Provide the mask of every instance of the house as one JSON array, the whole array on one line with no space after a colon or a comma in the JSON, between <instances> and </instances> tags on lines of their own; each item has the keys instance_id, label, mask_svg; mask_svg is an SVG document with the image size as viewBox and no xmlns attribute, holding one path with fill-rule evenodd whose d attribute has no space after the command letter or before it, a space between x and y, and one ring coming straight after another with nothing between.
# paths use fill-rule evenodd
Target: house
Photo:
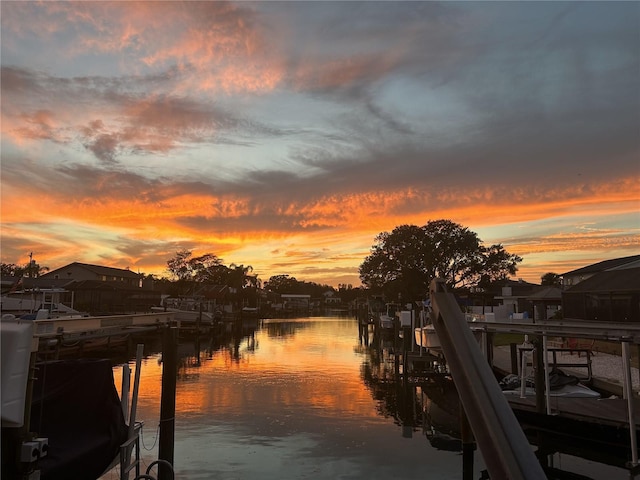
<instances>
[{"instance_id":1,"label":"house","mask_svg":"<svg viewBox=\"0 0 640 480\"><path fill-rule=\"evenodd\" d=\"M323 293L324 301L325 306L331 307L332 306L341 306L342 302L342 301L341 297L337 296L335 292L330 290Z\"/></svg>"},{"instance_id":2,"label":"house","mask_svg":"<svg viewBox=\"0 0 640 480\"><path fill-rule=\"evenodd\" d=\"M308 315L310 311L311 301L311 295L303 294L281 294L282 304L283 302L283 308L285 312L297 314L303 314Z\"/></svg>"},{"instance_id":3,"label":"house","mask_svg":"<svg viewBox=\"0 0 640 480\"><path fill-rule=\"evenodd\" d=\"M640 322L640 266L633 266L634 262L628 262L603 271L589 273L589 277L566 289L562 293L562 306L564 319L573 319L603 322Z\"/></svg>"},{"instance_id":4,"label":"house","mask_svg":"<svg viewBox=\"0 0 640 480\"><path fill-rule=\"evenodd\" d=\"M532 317L533 311L533 306L529 298L533 294L540 290L541 286L539 285L527 282L521 279L517 280L509 279L501 283L501 290L500 295L495 295L495 298L507 313L508 317L518 314L522 314L522 316L527 318ZM500 316L504 315L501 311Z\"/></svg>"},{"instance_id":5,"label":"house","mask_svg":"<svg viewBox=\"0 0 640 480\"><path fill-rule=\"evenodd\" d=\"M29 279L29 283L33 283L32 288L49 288L50 284L63 288L69 292L75 309L88 312L92 314L106 314L140 312L150 311L151 306L160 304L160 292L156 292L149 288L143 288L142 280L143 276L128 269L122 269L76 262L48 272L35 279Z\"/></svg>"},{"instance_id":6,"label":"house","mask_svg":"<svg viewBox=\"0 0 640 480\"><path fill-rule=\"evenodd\" d=\"M40 276L41 279L48 279L82 281L116 282L124 286L137 288L141 286L141 275L128 269L124 269L74 262L65 266L48 272Z\"/></svg>"},{"instance_id":7,"label":"house","mask_svg":"<svg viewBox=\"0 0 640 480\"><path fill-rule=\"evenodd\" d=\"M574 270L565 273L560 275L562 279L562 284L564 288L569 288L601 272L615 270L640 267L640 255L636 255L620 258L607 260L596 263Z\"/></svg>"},{"instance_id":8,"label":"house","mask_svg":"<svg viewBox=\"0 0 640 480\"><path fill-rule=\"evenodd\" d=\"M538 287L538 290L526 299L533 305L533 317L535 321L553 319L560 315L562 300L562 292L560 288L555 286L544 286L542 287Z\"/></svg>"}]
</instances>

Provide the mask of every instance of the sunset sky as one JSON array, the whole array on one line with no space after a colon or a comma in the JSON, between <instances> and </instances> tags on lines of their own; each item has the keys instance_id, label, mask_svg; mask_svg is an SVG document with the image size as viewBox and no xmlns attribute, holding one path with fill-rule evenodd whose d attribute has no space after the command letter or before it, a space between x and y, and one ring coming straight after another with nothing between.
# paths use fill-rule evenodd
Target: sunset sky
<instances>
[{"instance_id":1,"label":"sunset sky","mask_svg":"<svg viewBox=\"0 0 640 480\"><path fill-rule=\"evenodd\" d=\"M402 224L424 225L428 220L449 219L475 231L487 246L496 242L523 258L517 277L537 283L545 272L562 273L597 261L640 253L640 2L162 2L3 2L1 8L1 262L25 264L31 251L37 263L53 269L78 261L167 276L166 262L181 249L218 255L225 264L251 265L262 281L280 273L319 283L359 285L358 269L379 234Z\"/></svg>"}]
</instances>

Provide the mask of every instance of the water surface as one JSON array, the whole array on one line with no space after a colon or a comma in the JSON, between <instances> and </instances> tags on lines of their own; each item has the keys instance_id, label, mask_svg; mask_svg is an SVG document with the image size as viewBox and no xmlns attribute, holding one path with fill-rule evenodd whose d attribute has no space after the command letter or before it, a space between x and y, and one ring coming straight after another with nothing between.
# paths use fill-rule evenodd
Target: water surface
<instances>
[{"instance_id":1,"label":"water surface","mask_svg":"<svg viewBox=\"0 0 640 480\"><path fill-rule=\"evenodd\" d=\"M397 381L391 341L367 345L359 338L357 322L352 318L317 317L301 319L266 320L221 344L209 339L201 339L198 350L196 341L184 339L180 342L176 402L174 467L177 479L331 479L462 479L462 455L458 452L435 448L430 441L437 435L440 440L455 432L457 420L446 412L448 405L436 405L421 391ZM145 422L143 433L143 457L146 466L158 457L157 441L160 406L162 365L160 354L151 351L143 362L137 418ZM591 478L624 478L625 471L566 456L554 460L578 473L599 475ZM478 450L474 462L474 478L479 478L484 466ZM116 385L121 383L121 368L115 368ZM452 445L446 441L433 444L446 448ZM114 472L104 478L118 478Z\"/></svg>"}]
</instances>

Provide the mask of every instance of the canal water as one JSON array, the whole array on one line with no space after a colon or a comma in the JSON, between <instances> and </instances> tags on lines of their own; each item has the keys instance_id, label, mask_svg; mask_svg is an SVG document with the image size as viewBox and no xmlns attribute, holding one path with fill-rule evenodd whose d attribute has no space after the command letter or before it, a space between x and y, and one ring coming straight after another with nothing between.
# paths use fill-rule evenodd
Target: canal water
<instances>
[{"instance_id":1,"label":"canal water","mask_svg":"<svg viewBox=\"0 0 640 480\"><path fill-rule=\"evenodd\" d=\"M462 458L456 438L457 420L445 395L433 395L399 381L393 354L393 340L361 338L355 318L312 317L308 318L262 320L235 335L227 335L223 340L182 338L178 348L179 360L176 399L174 467L177 479L191 480L274 479L463 479ZM158 431L160 412L162 363L158 345L145 345L145 357L142 364L137 419L144 422L141 451L144 471L158 456ZM595 479L627 478L627 471L564 455L553 457L554 466ZM474 479L479 479L485 467L479 449L474 454ZM122 368L114 367L115 385L120 385ZM116 470L102 477L106 480L119 478Z\"/></svg>"}]
</instances>

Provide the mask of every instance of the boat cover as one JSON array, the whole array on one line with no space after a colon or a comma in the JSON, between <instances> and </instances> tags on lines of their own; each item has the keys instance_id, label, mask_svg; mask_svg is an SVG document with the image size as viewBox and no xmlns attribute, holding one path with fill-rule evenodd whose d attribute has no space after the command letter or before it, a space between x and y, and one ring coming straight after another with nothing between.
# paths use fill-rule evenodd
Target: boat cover
<instances>
[{"instance_id":1,"label":"boat cover","mask_svg":"<svg viewBox=\"0 0 640 480\"><path fill-rule=\"evenodd\" d=\"M45 362L37 366L31 413L31 431L48 438L49 449L47 455L38 461L42 480L72 479L77 480L96 480L119 453L119 446L127 440L127 430L118 393L115 387L111 362L107 360L82 359Z\"/></svg>"}]
</instances>

